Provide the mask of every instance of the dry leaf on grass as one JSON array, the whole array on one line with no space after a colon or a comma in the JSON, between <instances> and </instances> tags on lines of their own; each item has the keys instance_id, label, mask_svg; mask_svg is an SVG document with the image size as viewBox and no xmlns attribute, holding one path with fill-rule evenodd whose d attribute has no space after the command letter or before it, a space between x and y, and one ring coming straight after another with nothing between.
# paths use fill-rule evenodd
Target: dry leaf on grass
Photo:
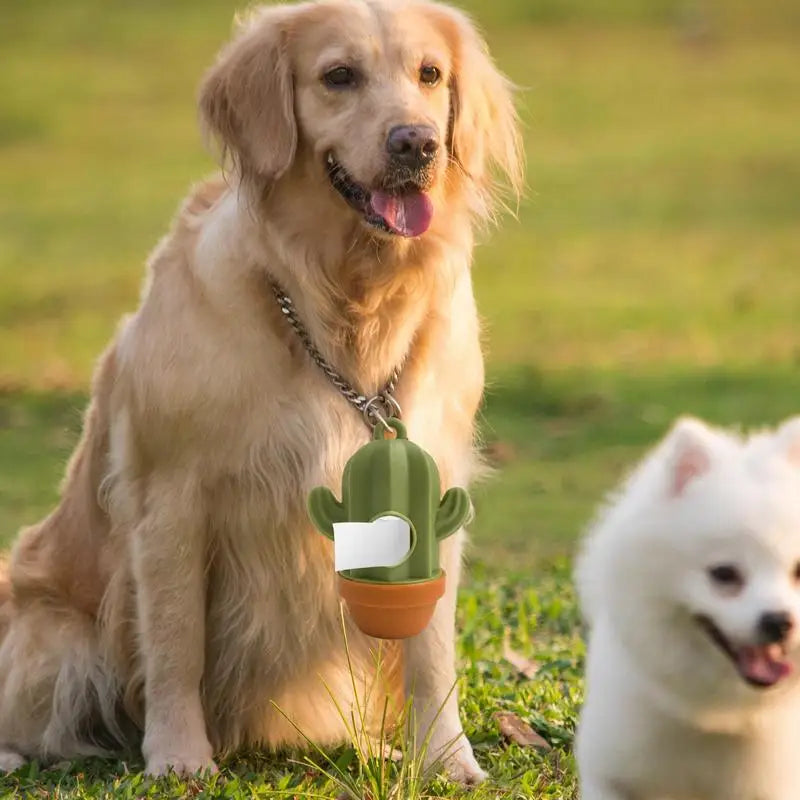
<instances>
[{"instance_id":1,"label":"dry leaf on grass","mask_svg":"<svg viewBox=\"0 0 800 800\"><path fill-rule=\"evenodd\" d=\"M503 658L512 665L521 676L531 680L535 678L539 668L539 664L532 659L527 658L513 650L510 644L510 632L507 628L504 635L503 652Z\"/></svg>"},{"instance_id":2,"label":"dry leaf on grass","mask_svg":"<svg viewBox=\"0 0 800 800\"><path fill-rule=\"evenodd\" d=\"M502 735L508 740L524 747L531 747L543 751L548 751L552 749L550 744L529 725L515 714L510 712L498 712L493 714Z\"/></svg>"}]
</instances>

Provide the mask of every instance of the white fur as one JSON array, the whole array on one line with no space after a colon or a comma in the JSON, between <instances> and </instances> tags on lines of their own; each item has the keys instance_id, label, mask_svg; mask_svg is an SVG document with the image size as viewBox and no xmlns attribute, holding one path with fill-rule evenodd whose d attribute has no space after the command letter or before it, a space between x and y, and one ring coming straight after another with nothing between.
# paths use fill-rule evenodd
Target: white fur
<instances>
[{"instance_id":1,"label":"white fur","mask_svg":"<svg viewBox=\"0 0 800 800\"><path fill-rule=\"evenodd\" d=\"M800 621L800 592L793 573L800 558L800 466L797 461L800 427L795 419L776 432L743 437L713 429L696 420L683 419L637 469L594 526L579 559L576 576L584 613L591 626L587 670L587 696L579 727L576 747L584 800L795 800L800 794L800 680L797 626L787 642L794 673L771 689L752 688L740 676L733 663L699 626L694 615L707 615L735 646L755 643L757 620L764 611L783 609ZM721 564L736 564L747 574L744 588L734 596L720 590L709 577L708 568Z\"/></svg>"}]
</instances>

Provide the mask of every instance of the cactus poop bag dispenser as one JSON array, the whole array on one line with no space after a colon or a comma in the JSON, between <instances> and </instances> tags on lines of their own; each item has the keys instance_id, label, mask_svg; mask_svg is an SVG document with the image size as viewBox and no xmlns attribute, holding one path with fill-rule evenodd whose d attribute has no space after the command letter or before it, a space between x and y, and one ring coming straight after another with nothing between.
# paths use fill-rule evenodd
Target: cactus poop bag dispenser
<instances>
[{"instance_id":1,"label":"cactus poop bag dispenser","mask_svg":"<svg viewBox=\"0 0 800 800\"><path fill-rule=\"evenodd\" d=\"M440 477L434 460L425 450L408 440L405 426L395 417L375 424L372 441L357 451L346 464L342 481L342 502L338 501L328 487L317 487L311 492L308 502L309 513L316 527L335 542L337 569L344 563L364 565L339 570L339 591L358 627L370 636L387 639L408 638L421 632L429 623L438 600L444 593L446 577L439 564L439 542L457 531L466 520L470 509L469 497L463 489L453 487L440 499Z\"/></svg>"},{"instance_id":2,"label":"cactus poop bag dispenser","mask_svg":"<svg viewBox=\"0 0 800 800\"><path fill-rule=\"evenodd\" d=\"M269 283L283 316L295 332L310 357L340 393L362 416L372 432L372 440L352 456L343 470L341 503L327 487L318 487L311 491L307 505L312 522L324 535L333 540L340 593L360 630L375 638L400 639L415 636L425 629L445 588L446 576L439 563L439 542L456 532L465 522L471 507L467 493L462 488L452 488L441 497L440 475L434 460L425 450L409 440L394 393L400 374L395 368L383 389L371 399L358 392L322 355L307 332L290 297L274 280Z\"/></svg>"}]
</instances>

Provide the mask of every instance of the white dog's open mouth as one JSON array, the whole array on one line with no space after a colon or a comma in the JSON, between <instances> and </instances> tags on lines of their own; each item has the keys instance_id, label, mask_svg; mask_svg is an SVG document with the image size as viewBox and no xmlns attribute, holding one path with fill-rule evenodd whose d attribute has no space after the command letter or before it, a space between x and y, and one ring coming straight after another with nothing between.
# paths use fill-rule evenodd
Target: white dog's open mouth
<instances>
[{"instance_id":1,"label":"white dog's open mouth","mask_svg":"<svg viewBox=\"0 0 800 800\"><path fill-rule=\"evenodd\" d=\"M433 205L428 195L412 184L399 190L387 191L379 189L371 190L354 181L330 152L326 158L326 166L331 184L353 209L361 213L368 224L384 232L407 237L417 237L426 232L430 226L433 215Z\"/></svg>"},{"instance_id":2,"label":"white dog's open mouth","mask_svg":"<svg viewBox=\"0 0 800 800\"><path fill-rule=\"evenodd\" d=\"M707 616L697 616L696 620L709 637L731 660L742 678L750 685L759 688L768 688L774 686L791 673L793 668L788 658L785 646L780 643L772 643L761 645L747 645L736 648Z\"/></svg>"}]
</instances>

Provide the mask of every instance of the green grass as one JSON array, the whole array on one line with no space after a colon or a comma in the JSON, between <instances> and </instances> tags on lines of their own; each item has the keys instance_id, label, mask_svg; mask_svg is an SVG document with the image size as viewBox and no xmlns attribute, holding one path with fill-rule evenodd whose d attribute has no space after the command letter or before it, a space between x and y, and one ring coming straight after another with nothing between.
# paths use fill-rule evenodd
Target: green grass
<instances>
[{"instance_id":1,"label":"green grass","mask_svg":"<svg viewBox=\"0 0 800 800\"><path fill-rule=\"evenodd\" d=\"M518 215L478 250L474 281L486 325L490 384L482 425L498 473L477 491L471 578L461 598L460 672L467 729L493 782L475 797L573 798L575 778L569 748L580 692L581 646L565 558L600 498L678 413L691 412L724 424L764 425L798 411L800 394L800 341L796 319L800 301L800 152L796 138L800 125L800 11L786 1L704 0L537 0L464 3L483 22L498 60L520 86L530 184ZM109 5L101 0L0 0L0 357L0 546L50 508L79 426L92 363L122 314L136 306L144 261L190 183L214 169L195 129L194 94L200 75L229 29L232 0L182 0ZM41 771L35 766L0 782L0 797L276 797L279 790L333 792L318 773L278 757L250 754L225 763L222 777L208 782L150 782L117 762L95 761ZM497 710L514 710L557 745L547 757L500 742L491 714ZM520 681L500 658L503 628L512 629L515 647L544 665L534 681ZM436 782L430 792L451 797L457 789Z\"/></svg>"},{"instance_id":2,"label":"green grass","mask_svg":"<svg viewBox=\"0 0 800 800\"><path fill-rule=\"evenodd\" d=\"M469 795L477 800L547 798L570 800L576 795L573 762L565 747L572 738L581 691L578 675L583 653L576 612L563 569L556 569L544 579L508 582L480 574L463 593L459 616L462 671L460 679L466 730L481 761L493 775L492 783ZM217 797L221 798L334 797L337 793L320 771L302 764L303 754L288 753L270 757L249 753L223 762L220 775L208 781L187 781L174 777L154 781L141 775L142 763L132 762L126 767L96 759L76 764L60 763L47 770L33 765L0 780L0 797L93 799L104 798L154 798ZM512 711L533 725L555 748L547 754L504 742L492 717L495 711ZM512 630L511 644L517 652L536 658L540 668L535 680L522 679L502 658L504 630ZM441 779L434 781L425 797L461 797L464 793L459 788ZM341 764L353 762L353 754L345 748L330 755ZM394 800L418 800L403 796Z\"/></svg>"}]
</instances>

